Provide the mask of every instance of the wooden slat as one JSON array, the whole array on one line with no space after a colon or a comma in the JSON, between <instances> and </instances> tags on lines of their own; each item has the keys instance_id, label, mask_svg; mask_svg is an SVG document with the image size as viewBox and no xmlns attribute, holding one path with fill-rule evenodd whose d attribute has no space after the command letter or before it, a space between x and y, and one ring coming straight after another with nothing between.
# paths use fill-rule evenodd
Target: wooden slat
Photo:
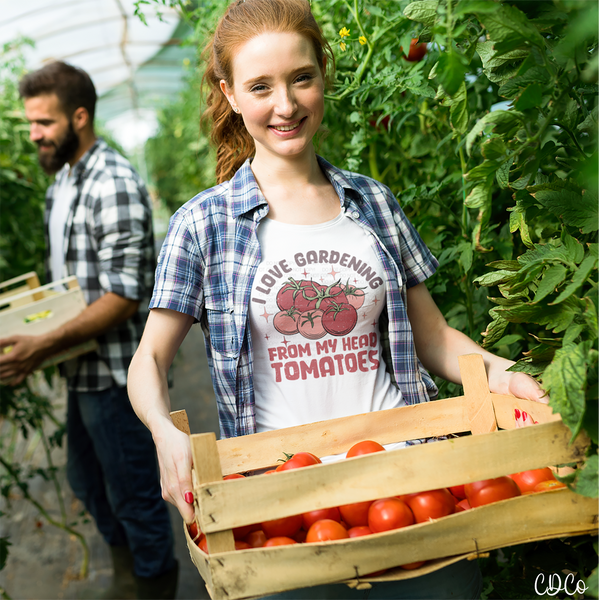
<instances>
[{"instance_id":1,"label":"wooden slat","mask_svg":"<svg viewBox=\"0 0 600 600\"><path fill-rule=\"evenodd\" d=\"M310 585L316 585L352 579L359 575L415 561L441 558L450 554L482 552L523 542L598 531L598 500L577 495L566 489L556 491L524 496L451 515L439 520L385 533L342 541L230 552L208 557L211 563L215 561L212 574L211 597L215 600L228 599L233 600L283 591ZM197 547L192 546L189 553L204 556Z\"/></svg>"},{"instance_id":2,"label":"wooden slat","mask_svg":"<svg viewBox=\"0 0 600 600\"><path fill-rule=\"evenodd\" d=\"M562 420L559 413L553 413L549 405L517 398L513 396L507 395L491 394L491 396L498 425L502 429L515 429L515 420L514 411L516 407L522 412L526 412L531 415L533 420L542 423Z\"/></svg>"},{"instance_id":3,"label":"wooden slat","mask_svg":"<svg viewBox=\"0 0 600 600\"><path fill-rule=\"evenodd\" d=\"M467 412L468 406L463 396L453 398L352 416L240 437L218 440L218 445L222 468L225 474L266 468L277 464L277 460L283 458L283 454L309 450L321 457L344 453L355 443L368 438L383 444L415 439L434 437L466 431L470 428Z\"/></svg>"},{"instance_id":4,"label":"wooden slat","mask_svg":"<svg viewBox=\"0 0 600 600\"><path fill-rule=\"evenodd\" d=\"M458 356L462 382L466 398L470 404L470 429L472 434L489 433L498 429L491 398L485 366L483 358L480 354Z\"/></svg>"},{"instance_id":5,"label":"wooden slat","mask_svg":"<svg viewBox=\"0 0 600 600\"><path fill-rule=\"evenodd\" d=\"M28 288L40 287L39 279L37 273L32 271L10 279L0 282L0 289L4 289L9 287L18 283L25 282Z\"/></svg>"},{"instance_id":6,"label":"wooden slat","mask_svg":"<svg viewBox=\"0 0 600 600\"><path fill-rule=\"evenodd\" d=\"M589 441L581 435L572 446L568 444L571 434L562 422L552 422L529 427L463 437L343 460L337 463L320 465L268 475L261 475L238 480L222 481L200 486L195 490L204 511L200 516L202 531L217 531L305 512L316 509L451 486L546 466L581 460Z\"/></svg>"},{"instance_id":7,"label":"wooden slat","mask_svg":"<svg viewBox=\"0 0 600 600\"><path fill-rule=\"evenodd\" d=\"M217 481L222 482L222 474L216 442L215 434L212 432L204 434L198 434L190 436L194 469L198 484ZM202 531L206 533L207 545L210 553L234 551L234 539L231 530L221 531L217 533L211 533L201 525ZM206 511L205 505L200 504L200 523L213 520L210 510Z\"/></svg>"}]
</instances>

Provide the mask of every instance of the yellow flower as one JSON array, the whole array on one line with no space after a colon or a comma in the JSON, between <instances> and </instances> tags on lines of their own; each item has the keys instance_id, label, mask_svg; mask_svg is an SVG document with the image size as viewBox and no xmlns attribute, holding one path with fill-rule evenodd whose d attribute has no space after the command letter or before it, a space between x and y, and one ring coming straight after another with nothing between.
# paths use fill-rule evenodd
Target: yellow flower
<instances>
[{"instance_id":1,"label":"yellow flower","mask_svg":"<svg viewBox=\"0 0 600 600\"><path fill-rule=\"evenodd\" d=\"M365 45L367 44L367 40L365 36L360 36L359 38L359 42L361 45Z\"/></svg>"},{"instance_id":2,"label":"yellow flower","mask_svg":"<svg viewBox=\"0 0 600 600\"><path fill-rule=\"evenodd\" d=\"M345 51L347 47L346 43L344 42L340 42L340 49L343 51Z\"/></svg>"},{"instance_id":3,"label":"yellow flower","mask_svg":"<svg viewBox=\"0 0 600 600\"><path fill-rule=\"evenodd\" d=\"M345 27L343 27L339 32L340 37L344 38L350 36L350 31Z\"/></svg>"},{"instance_id":4,"label":"yellow flower","mask_svg":"<svg viewBox=\"0 0 600 600\"><path fill-rule=\"evenodd\" d=\"M189 66L190 64L190 59L188 58L184 58L183 61L183 65L185 66Z\"/></svg>"}]
</instances>

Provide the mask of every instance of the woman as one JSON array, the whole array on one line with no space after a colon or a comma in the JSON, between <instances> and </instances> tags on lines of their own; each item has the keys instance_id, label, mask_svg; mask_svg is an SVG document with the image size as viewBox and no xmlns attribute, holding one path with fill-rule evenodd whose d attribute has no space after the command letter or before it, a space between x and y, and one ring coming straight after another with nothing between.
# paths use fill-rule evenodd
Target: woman
<instances>
[{"instance_id":1,"label":"woman","mask_svg":"<svg viewBox=\"0 0 600 600\"><path fill-rule=\"evenodd\" d=\"M223 436L240 435L427 401L438 392L425 368L451 381L460 382L457 356L476 352L484 355L491 391L537 400L544 395L535 381L524 374L505 371L512 363L484 351L468 337L448 326L423 283L434 272L438 264L404 215L390 190L368 177L339 170L316 155L312 141L323 120L326 72L334 58L305 0L248 0L231 4L209 44L206 80L211 88L208 103L218 161L218 185L197 195L174 215L160 257L149 320L129 372L129 396L139 417L151 430L157 447L164 497L177 506L186 522L193 521L190 445L186 436L175 429L170 419L167 373L175 354L194 321L203 325ZM381 588L376 597L438 597L452 579L451 595L476 597L480 580L476 565L461 566L445 574L442 588L430 578L417 578L420 595L411 587L394 584L391 593ZM327 598L338 586L324 586Z\"/></svg>"}]
</instances>

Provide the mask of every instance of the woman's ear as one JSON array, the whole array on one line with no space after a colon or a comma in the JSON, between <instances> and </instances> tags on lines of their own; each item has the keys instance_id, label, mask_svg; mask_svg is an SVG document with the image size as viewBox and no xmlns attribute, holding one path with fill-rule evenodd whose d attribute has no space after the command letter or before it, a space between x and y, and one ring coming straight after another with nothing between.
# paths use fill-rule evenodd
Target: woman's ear
<instances>
[{"instance_id":1,"label":"woman's ear","mask_svg":"<svg viewBox=\"0 0 600 600\"><path fill-rule=\"evenodd\" d=\"M222 92L226 97L232 108L236 107L236 103L232 92L224 79L221 79L219 84Z\"/></svg>"}]
</instances>

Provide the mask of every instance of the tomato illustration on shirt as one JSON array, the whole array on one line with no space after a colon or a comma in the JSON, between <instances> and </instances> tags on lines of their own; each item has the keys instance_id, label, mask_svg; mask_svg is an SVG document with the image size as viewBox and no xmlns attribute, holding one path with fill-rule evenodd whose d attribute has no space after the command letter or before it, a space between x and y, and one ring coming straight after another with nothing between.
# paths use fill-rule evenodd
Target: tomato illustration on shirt
<instances>
[{"instance_id":1,"label":"tomato illustration on shirt","mask_svg":"<svg viewBox=\"0 0 600 600\"><path fill-rule=\"evenodd\" d=\"M356 325L358 320L357 310L352 305L347 303L337 304L333 303L324 313L322 319L323 327L327 333L336 336L341 336L346 335L352 331Z\"/></svg>"}]
</instances>

